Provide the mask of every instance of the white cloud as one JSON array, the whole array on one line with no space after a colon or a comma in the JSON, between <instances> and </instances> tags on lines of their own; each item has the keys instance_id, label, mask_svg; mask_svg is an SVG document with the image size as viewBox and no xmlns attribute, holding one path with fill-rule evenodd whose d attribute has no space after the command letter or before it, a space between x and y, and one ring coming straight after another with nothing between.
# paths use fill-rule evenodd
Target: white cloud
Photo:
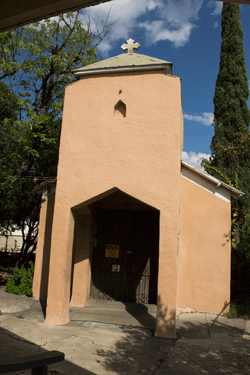
<instances>
[{"instance_id":1,"label":"white cloud","mask_svg":"<svg viewBox=\"0 0 250 375\"><path fill-rule=\"evenodd\" d=\"M202 116L196 116L185 114L183 116L185 119L193 121L196 121L208 126L209 126L213 124L214 115L213 113L209 113L205 112Z\"/></svg>"},{"instance_id":2,"label":"white cloud","mask_svg":"<svg viewBox=\"0 0 250 375\"><path fill-rule=\"evenodd\" d=\"M157 7L157 3L154 1L149 1L148 4L148 9L149 11L155 9Z\"/></svg>"},{"instance_id":3,"label":"white cloud","mask_svg":"<svg viewBox=\"0 0 250 375\"><path fill-rule=\"evenodd\" d=\"M223 2L221 1L213 1L213 5L215 6L214 12L210 14L213 15L217 15L221 14L223 5Z\"/></svg>"},{"instance_id":4,"label":"white cloud","mask_svg":"<svg viewBox=\"0 0 250 375\"><path fill-rule=\"evenodd\" d=\"M88 15L92 18L98 19L100 28L104 23L110 10L108 23L113 23L108 34L98 48L102 53L106 54L112 49L114 44L118 41L125 42L129 37L133 38L133 33L137 30L144 30L146 41L150 44L165 40L171 41L175 47L179 47L188 42L192 31L195 26L195 22L198 18L198 14L202 4L203 0L184 0L180 1L170 0L113 0L115 1L105 3L82 10L83 19Z\"/></svg>"},{"instance_id":5,"label":"white cloud","mask_svg":"<svg viewBox=\"0 0 250 375\"><path fill-rule=\"evenodd\" d=\"M191 164L197 168L201 170L205 169L201 166L201 159L204 158L208 160L211 155L199 152L197 155L197 153L193 151L187 152L183 151L182 154L182 159L187 162Z\"/></svg>"},{"instance_id":6,"label":"white cloud","mask_svg":"<svg viewBox=\"0 0 250 375\"><path fill-rule=\"evenodd\" d=\"M215 28L219 26L217 21L215 22L213 27Z\"/></svg>"},{"instance_id":7,"label":"white cloud","mask_svg":"<svg viewBox=\"0 0 250 375\"><path fill-rule=\"evenodd\" d=\"M191 34L191 32L194 26L190 23L184 24L180 29L176 30L172 30L164 29L163 22L164 21L154 21L156 22L148 23L150 22L141 23L140 26L144 28L150 41L150 43L155 43L162 40L168 40L174 43L175 47L180 47L184 45L189 39Z\"/></svg>"},{"instance_id":8,"label":"white cloud","mask_svg":"<svg viewBox=\"0 0 250 375\"><path fill-rule=\"evenodd\" d=\"M179 3L173 0L169 0L167 1L159 1L158 8L157 18L154 22L147 21L139 23L140 27L145 29L147 38L150 43L154 43L160 41L168 40L172 42L176 47L180 47L186 44L189 40L192 29L196 26L194 21L198 19L198 13L202 4L202 0L184 0L183 2Z\"/></svg>"}]
</instances>

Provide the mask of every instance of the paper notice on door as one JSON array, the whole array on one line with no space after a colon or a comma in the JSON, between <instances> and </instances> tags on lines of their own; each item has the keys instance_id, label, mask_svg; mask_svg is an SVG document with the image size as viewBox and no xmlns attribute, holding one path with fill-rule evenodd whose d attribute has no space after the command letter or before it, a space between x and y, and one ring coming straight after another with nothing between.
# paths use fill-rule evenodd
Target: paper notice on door
<instances>
[{"instance_id":1,"label":"paper notice on door","mask_svg":"<svg viewBox=\"0 0 250 375\"><path fill-rule=\"evenodd\" d=\"M119 245L107 244L106 246L105 257L114 258L119 258Z\"/></svg>"},{"instance_id":2,"label":"paper notice on door","mask_svg":"<svg viewBox=\"0 0 250 375\"><path fill-rule=\"evenodd\" d=\"M120 272L120 265L114 264L112 264L112 272Z\"/></svg>"}]
</instances>

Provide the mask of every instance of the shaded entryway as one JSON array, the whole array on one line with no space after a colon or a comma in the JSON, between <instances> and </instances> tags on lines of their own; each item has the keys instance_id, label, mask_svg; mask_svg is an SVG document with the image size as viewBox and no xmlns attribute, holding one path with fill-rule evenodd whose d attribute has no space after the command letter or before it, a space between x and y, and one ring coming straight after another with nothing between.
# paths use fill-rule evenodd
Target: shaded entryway
<instances>
[{"instance_id":1,"label":"shaded entryway","mask_svg":"<svg viewBox=\"0 0 250 375\"><path fill-rule=\"evenodd\" d=\"M150 304L157 304L159 248L159 211L153 207L146 204L116 188L105 193L73 209L74 225L73 262L71 285L71 306L84 307L87 299L110 301L121 301L125 303Z\"/></svg>"},{"instance_id":2,"label":"shaded entryway","mask_svg":"<svg viewBox=\"0 0 250 375\"><path fill-rule=\"evenodd\" d=\"M159 212L156 210L115 210L101 209L96 211L95 218L95 236L92 263L92 277L90 298L97 299L129 302L149 304L157 302L158 251L159 243Z\"/></svg>"}]
</instances>

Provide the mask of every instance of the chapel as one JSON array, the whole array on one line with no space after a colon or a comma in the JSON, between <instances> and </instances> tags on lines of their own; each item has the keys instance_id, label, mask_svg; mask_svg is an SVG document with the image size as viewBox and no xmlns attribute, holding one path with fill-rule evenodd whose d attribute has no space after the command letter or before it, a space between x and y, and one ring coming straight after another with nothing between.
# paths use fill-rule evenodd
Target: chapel
<instances>
[{"instance_id":1,"label":"chapel","mask_svg":"<svg viewBox=\"0 0 250 375\"><path fill-rule=\"evenodd\" d=\"M181 79L173 75L172 63L134 52L140 47L130 38L122 47L125 52L117 56L74 70L76 82L66 87L59 155L57 185L44 183L39 188L42 198L33 288L33 296L47 301L46 322L60 325L68 323L70 306L83 307L89 298L157 305L155 335L159 337L176 338L175 327L175 316L183 312L202 312L219 313L227 310L230 300L231 222L231 201L242 196L241 192L181 160L183 141L183 127Z\"/></svg>"}]
</instances>

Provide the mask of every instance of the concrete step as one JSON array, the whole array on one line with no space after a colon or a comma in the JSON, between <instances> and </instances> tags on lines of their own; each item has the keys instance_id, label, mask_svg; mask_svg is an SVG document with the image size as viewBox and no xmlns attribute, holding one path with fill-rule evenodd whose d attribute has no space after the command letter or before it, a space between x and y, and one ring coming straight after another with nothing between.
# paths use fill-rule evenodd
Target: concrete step
<instances>
[{"instance_id":1,"label":"concrete step","mask_svg":"<svg viewBox=\"0 0 250 375\"><path fill-rule=\"evenodd\" d=\"M128 303L113 301L92 300L88 300L86 304L85 308L77 309L71 317L71 321L89 321L110 324L122 325L134 327L140 327L150 329L155 329L156 319L156 305L149 305Z\"/></svg>"},{"instance_id":2,"label":"concrete step","mask_svg":"<svg viewBox=\"0 0 250 375\"><path fill-rule=\"evenodd\" d=\"M156 314L157 306L154 304L141 304L126 302L115 301L101 300L88 299L85 304L85 308L98 308L103 309L122 310L140 312L148 312L152 314Z\"/></svg>"}]
</instances>

